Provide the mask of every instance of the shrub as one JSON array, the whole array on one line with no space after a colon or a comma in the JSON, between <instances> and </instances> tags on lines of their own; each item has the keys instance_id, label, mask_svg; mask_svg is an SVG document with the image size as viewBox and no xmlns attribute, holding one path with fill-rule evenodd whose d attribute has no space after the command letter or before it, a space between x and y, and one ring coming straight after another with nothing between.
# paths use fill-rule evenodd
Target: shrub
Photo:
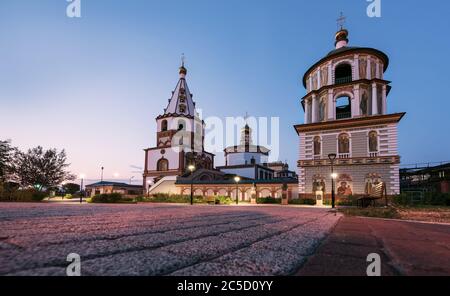
<instances>
[{"instance_id":1,"label":"shrub","mask_svg":"<svg viewBox=\"0 0 450 296\"><path fill-rule=\"evenodd\" d=\"M316 200L314 199L294 199L289 201L289 204L298 205L316 205Z\"/></svg>"},{"instance_id":2,"label":"shrub","mask_svg":"<svg viewBox=\"0 0 450 296\"><path fill-rule=\"evenodd\" d=\"M257 203L260 204L281 204L281 198L266 197L264 198L257 198Z\"/></svg>"},{"instance_id":3,"label":"shrub","mask_svg":"<svg viewBox=\"0 0 450 296\"><path fill-rule=\"evenodd\" d=\"M118 193L113 193L109 194L102 194L92 197L91 202L96 203L116 203L124 201L122 197L122 194Z\"/></svg>"},{"instance_id":4,"label":"shrub","mask_svg":"<svg viewBox=\"0 0 450 296\"><path fill-rule=\"evenodd\" d=\"M38 202L42 201L46 196L47 198L47 193L45 192L41 192L34 189L14 190L5 190L4 186L2 192L0 192L0 201L21 202Z\"/></svg>"},{"instance_id":5,"label":"shrub","mask_svg":"<svg viewBox=\"0 0 450 296\"><path fill-rule=\"evenodd\" d=\"M227 196L217 196L216 199L216 204L224 204L228 205L234 202L232 198Z\"/></svg>"},{"instance_id":6,"label":"shrub","mask_svg":"<svg viewBox=\"0 0 450 296\"><path fill-rule=\"evenodd\" d=\"M145 202L150 202L171 203L190 203L190 195L169 194L163 193L157 193L152 195L148 198L141 198L139 199ZM204 203L205 201L203 197L204 196L194 196L193 199L194 203Z\"/></svg>"}]
</instances>

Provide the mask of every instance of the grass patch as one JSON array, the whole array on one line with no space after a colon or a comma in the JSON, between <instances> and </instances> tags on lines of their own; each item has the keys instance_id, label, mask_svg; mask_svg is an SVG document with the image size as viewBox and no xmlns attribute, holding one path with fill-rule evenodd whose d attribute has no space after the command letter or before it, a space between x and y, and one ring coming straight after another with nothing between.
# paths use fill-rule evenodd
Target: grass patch
<instances>
[{"instance_id":1,"label":"grass patch","mask_svg":"<svg viewBox=\"0 0 450 296\"><path fill-rule=\"evenodd\" d=\"M158 193L148 197L142 196L136 198L135 200L138 202L163 203L186 203L186 204L190 203L190 195L166 194ZM204 204L212 201L212 203L217 204L227 205L231 204L235 201L229 197L225 196L206 197L200 196L194 196L192 201L196 204Z\"/></svg>"},{"instance_id":2,"label":"grass patch","mask_svg":"<svg viewBox=\"0 0 450 296\"><path fill-rule=\"evenodd\" d=\"M347 216L369 217L391 219L398 219L424 222L445 223L450 223L450 207L425 205L405 206L391 206L387 208L375 208L371 207L362 209L363 208L343 208L338 210Z\"/></svg>"},{"instance_id":3,"label":"grass patch","mask_svg":"<svg viewBox=\"0 0 450 296\"><path fill-rule=\"evenodd\" d=\"M401 219L401 216L397 209L392 207L387 207L389 208L363 208L365 209L359 208L347 208L339 209L339 211L343 213L347 216L371 217L377 218L396 219Z\"/></svg>"},{"instance_id":4,"label":"grass patch","mask_svg":"<svg viewBox=\"0 0 450 296\"><path fill-rule=\"evenodd\" d=\"M423 206L419 206L398 206L397 209L401 217L401 219L427 222L444 223L450 223L450 207L442 206L433 206L427 205Z\"/></svg>"}]
</instances>

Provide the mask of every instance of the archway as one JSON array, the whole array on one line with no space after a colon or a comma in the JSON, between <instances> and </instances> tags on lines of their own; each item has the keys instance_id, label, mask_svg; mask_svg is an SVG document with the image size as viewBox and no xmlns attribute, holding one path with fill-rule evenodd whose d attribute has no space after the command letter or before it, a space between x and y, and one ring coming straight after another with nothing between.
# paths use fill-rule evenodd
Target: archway
<instances>
[{"instance_id":1,"label":"archway","mask_svg":"<svg viewBox=\"0 0 450 296\"><path fill-rule=\"evenodd\" d=\"M347 63L345 63L338 65L335 69L335 84L341 84L348 83L352 81L352 67L351 65Z\"/></svg>"},{"instance_id":2,"label":"archway","mask_svg":"<svg viewBox=\"0 0 450 296\"><path fill-rule=\"evenodd\" d=\"M348 95L344 95L339 97L336 99L336 119L342 119L351 118L351 99Z\"/></svg>"}]
</instances>

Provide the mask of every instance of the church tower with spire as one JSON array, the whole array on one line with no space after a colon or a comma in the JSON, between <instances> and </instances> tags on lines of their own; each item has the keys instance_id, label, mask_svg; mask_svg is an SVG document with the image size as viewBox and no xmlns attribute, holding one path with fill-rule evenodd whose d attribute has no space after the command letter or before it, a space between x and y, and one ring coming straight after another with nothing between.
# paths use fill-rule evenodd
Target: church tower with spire
<instances>
[{"instance_id":1,"label":"church tower with spire","mask_svg":"<svg viewBox=\"0 0 450 296\"><path fill-rule=\"evenodd\" d=\"M331 193L331 159L335 155L336 193L339 198L345 198L349 196L368 194L375 184L384 183L388 195L399 194L399 171L400 157L398 152L397 127L405 113L396 113L392 114L388 112L388 96L391 89L390 82L383 77L390 60L386 54L374 48L349 46L349 32L341 25L339 30L335 35L335 48L307 70L303 77L303 84L306 89L306 95L300 100L304 113L304 123L295 126L300 142L300 149L298 165L299 171L299 197L307 198L321 196L329 197Z\"/></svg>"},{"instance_id":2,"label":"church tower with spire","mask_svg":"<svg viewBox=\"0 0 450 296\"><path fill-rule=\"evenodd\" d=\"M156 139L156 147L145 149L145 167L143 177L146 190L157 182L164 181L163 178L174 180L178 177L188 173L188 165L195 165L196 169L212 169L214 166L214 155L204 150L204 135L205 123L199 117L193 97L186 82L187 70L184 64L184 57L179 72L179 80L163 113L156 117L157 128Z\"/></svg>"}]
</instances>

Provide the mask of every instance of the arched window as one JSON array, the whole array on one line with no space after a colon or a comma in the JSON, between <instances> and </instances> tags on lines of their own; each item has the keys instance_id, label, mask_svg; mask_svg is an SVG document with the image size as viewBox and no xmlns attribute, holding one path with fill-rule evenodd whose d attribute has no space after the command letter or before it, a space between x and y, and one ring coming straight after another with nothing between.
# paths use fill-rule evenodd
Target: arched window
<instances>
[{"instance_id":1,"label":"arched window","mask_svg":"<svg viewBox=\"0 0 450 296\"><path fill-rule=\"evenodd\" d=\"M369 140L369 151L370 153L374 153L378 152L378 135L376 131L373 131L369 133L368 142Z\"/></svg>"},{"instance_id":2,"label":"arched window","mask_svg":"<svg viewBox=\"0 0 450 296\"><path fill-rule=\"evenodd\" d=\"M161 131L167 131L168 127L168 123L167 120L163 120L161 124Z\"/></svg>"},{"instance_id":3,"label":"arched window","mask_svg":"<svg viewBox=\"0 0 450 296\"><path fill-rule=\"evenodd\" d=\"M314 139L313 148L314 152L314 156L316 157L321 155L321 138L318 136L317 135Z\"/></svg>"},{"instance_id":4,"label":"arched window","mask_svg":"<svg viewBox=\"0 0 450 296\"><path fill-rule=\"evenodd\" d=\"M166 159L163 158L159 160L157 164L157 170L160 171L167 171L169 167L169 163L167 159Z\"/></svg>"},{"instance_id":5,"label":"arched window","mask_svg":"<svg viewBox=\"0 0 450 296\"><path fill-rule=\"evenodd\" d=\"M178 123L178 131L182 131L185 130L186 126L186 122L183 120L179 120Z\"/></svg>"},{"instance_id":6,"label":"arched window","mask_svg":"<svg viewBox=\"0 0 450 296\"><path fill-rule=\"evenodd\" d=\"M336 99L336 119L342 119L351 118L351 100L349 96L342 96Z\"/></svg>"},{"instance_id":7,"label":"arched window","mask_svg":"<svg viewBox=\"0 0 450 296\"><path fill-rule=\"evenodd\" d=\"M253 157L252 157L250 162L252 165L256 164L256 159Z\"/></svg>"},{"instance_id":8,"label":"arched window","mask_svg":"<svg viewBox=\"0 0 450 296\"><path fill-rule=\"evenodd\" d=\"M338 138L338 152L340 156L345 157L349 157L350 149L350 140L348 134L340 134Z\"/></svg>"},{"instance_id":9,"label":"arched window","mask_svg":"<svg viewBox=\"0 0 450 296\"><path fill-rule=\"evenodd\" d=\"M341 84L348 83L352 81L352 68L350 64L344 63L345 64L341 64L335 68L335 84Z\"/></svg>"}]
</instances>

